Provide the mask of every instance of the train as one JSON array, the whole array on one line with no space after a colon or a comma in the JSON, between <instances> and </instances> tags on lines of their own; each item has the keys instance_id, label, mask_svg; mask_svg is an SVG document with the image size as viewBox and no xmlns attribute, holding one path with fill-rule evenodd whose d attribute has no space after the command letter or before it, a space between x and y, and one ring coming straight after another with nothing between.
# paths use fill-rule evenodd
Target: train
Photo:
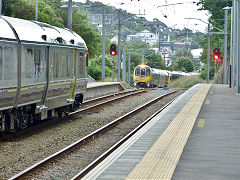
<instances>
[{"instance_id":1,"label":"train","mask_svg":"<svg viewBox=\"0 0 240 180\"><path fill-rule=\"evenodd\" d=\"M45 23L4 16L0 16L0 106L0 133L10 132L14 132L20 129L23 129L45 119L55 117L61 117L79 107L83 100L83 95L86 90L88 79L88 48L83 38L76 33L68 29L55 27Z\"/></svg>"},{"instance_id":2,"label":"train","mask_svg":"<svg viewBox=\"0 0 240 180\"><path fill-rule=\"evenodd\" d=\"M153 87L157 87L166 88L170 82L172 80L182 76L189 76L190 74L184 72L172 71L158 69L149 67L149 66L144 64L140 64L135 67L133 75L134 86L137 87L137 86L142 87L148 87L146 88Z\"/></svg>"}]
</instances>

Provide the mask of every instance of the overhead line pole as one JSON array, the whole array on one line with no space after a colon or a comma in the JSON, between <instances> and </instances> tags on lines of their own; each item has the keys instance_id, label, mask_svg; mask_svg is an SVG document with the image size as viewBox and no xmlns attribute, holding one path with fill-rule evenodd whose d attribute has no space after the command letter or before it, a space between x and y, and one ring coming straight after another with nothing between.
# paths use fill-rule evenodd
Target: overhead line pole
<instances>
[{"instance_id":1,"label":"overhead line pole","mask_svg":"<svg viewBox=\"0 0 240 180\"><path fill-rule=\"evenodd\" d=\"M2 0L0 0L0 17L2 14Z\"/></svg>"},{"instance_id":2,"label":"overhead line pole","mask_svg":"<svg viewBox=\"0 0 240 180\"><path fill-rule=\"evenodd\" d=\"M106 47L105 42L105 18L106 10L104 7L102 18L102 82L106 81L105 80L105 45Z\"/></svg>"},{"instance_id":3,"label":"overhead line pole","mask_svg":"<svg viewBox=\"0 0 240 180\"><path fill-rule=\"evenodd\" d=\"M35 5L35 21L39 20L38 19L38 0L36 0ZM0 14L1 14L1 13L0 12Z\"/></svg>"},{"instance_id":4,"label":"overhead line pole","mask_svg":"<svg viewBox=\"0 0 240 180\"><path fill-rule=\"evenodd\" d=\"M207 83L209 83L210 75L209 71L210 65L210 23L208 23L208 45L207 60Z\"/></svg>"},{"instance_id":5,"label":"overhead line pole","mask_svg":"<svg viewBox=\"0 0 240 180\"><path fill-rule=\"evenodd\" d=\"M227 26L228 22L228 11L229 7L225 7L227 8L224 8L225 13L225 17L224 32L224 61L223 59L224 63L223 61L224 65L223 80L223 84L227 84L227 38L228 34L227 36L228 30Z\"/></svg>"},{"instance_id":6,"label":"overhead line pole","mask_svg":"<svg viewBox=\"0 0 240 180\"><path fill-rule=\"evenodd\" d=\"M117 81L120 82L120 71L121 69L120 70L121 66L120 68L121 64L121 25L120 12L120 8L118 11L118 72Z\"/></svg>"},{"instance_id":7,"label":"overhead line pole","mask_svg":"<svg viewBox=\"0 0 240 180\"><path fill-rule=\"evenodd\" d=\"M68 7L68 29L72 30L72 0L69 0Z\"/></svg>"}]
</instances>

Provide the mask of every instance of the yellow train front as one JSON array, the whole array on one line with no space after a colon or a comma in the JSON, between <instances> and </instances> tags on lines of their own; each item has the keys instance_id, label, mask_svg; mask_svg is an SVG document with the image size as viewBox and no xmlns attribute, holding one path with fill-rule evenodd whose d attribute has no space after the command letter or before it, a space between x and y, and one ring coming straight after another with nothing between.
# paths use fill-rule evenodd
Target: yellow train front
<instances>
[{"instance_id":1,"label":"yellow train front","mask_svg":"<svg viewBox=\"0 0 240 180\"><path fill-rule=\"evenodd\" d=\"M171 75L166 71L157 69L153 69L146 65L141 64L141 65L136 66L134 70L133 81L134 79L134 86L147 87L167 87L169 82L169 78Z\"/></svg>"}]
</instances>

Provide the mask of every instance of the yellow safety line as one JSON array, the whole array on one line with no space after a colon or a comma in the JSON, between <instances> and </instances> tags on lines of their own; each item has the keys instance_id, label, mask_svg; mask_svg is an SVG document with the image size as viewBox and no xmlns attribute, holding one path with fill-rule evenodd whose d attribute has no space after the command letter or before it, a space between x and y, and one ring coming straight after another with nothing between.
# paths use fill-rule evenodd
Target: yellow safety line
<instances>
[{"instance_id":1,"label":"yellow safety line","mask_svg":"<svg viewBox=\"0 0 240 180\"><path fill-rule=\"evenodd\" d=\"M209 105L207 104L210 104L210 100L206 100L205 103L205 104Z\"/></svg>"},{"instance_id":2,"label":"yellow safety line","mask_svg":"<svg viewBox=\"0 0 240 180\"><path fill-rule=\"evenodd\" d=\"M163 133L144 156L129 175L128 175L127 179L151 179L166 180L170 180L174 172L188 138L191 132L196 119L198 115L202 105L211 85L207 84L201 87L192 97L183 108L179 113L172 121Z\"/></svg>"},{"instance_id":3,"label":"yellow safety line","mask_svg":"<svg viewBox=\"0 0 240 180\"><path fill-rule=\"evenodd\" d=\"M197 126L199 128L203 128L205 123L205 119L200 119Z\"/></svg>"}]
</instances>

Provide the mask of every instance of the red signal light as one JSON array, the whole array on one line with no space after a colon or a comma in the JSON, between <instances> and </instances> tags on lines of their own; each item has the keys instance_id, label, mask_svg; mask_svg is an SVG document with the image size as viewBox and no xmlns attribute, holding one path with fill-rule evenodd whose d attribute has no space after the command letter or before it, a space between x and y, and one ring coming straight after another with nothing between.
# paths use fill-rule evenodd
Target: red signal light
<instances>
[{"instance_id":1,"label":"red signal light","mask_svg":"<svg viewBox=\"0 0 240 180\"><path fill-rule=\"evenodd\" d=\"M220 56L219 58L219 55L215 54L213 58L215 59L213 60L219 60Z\"/></svg>"},{"instance_id":2,"label":"red signal light","mask_svg":"<svg viewBox=\"0 0 240 180\"><path fill-rule=\"evenodd\" d=\"M115 56L117 52L116 51L116 45L115 44L111 44L110 49L110 55Z\"/></svg>"}]
</instances>

